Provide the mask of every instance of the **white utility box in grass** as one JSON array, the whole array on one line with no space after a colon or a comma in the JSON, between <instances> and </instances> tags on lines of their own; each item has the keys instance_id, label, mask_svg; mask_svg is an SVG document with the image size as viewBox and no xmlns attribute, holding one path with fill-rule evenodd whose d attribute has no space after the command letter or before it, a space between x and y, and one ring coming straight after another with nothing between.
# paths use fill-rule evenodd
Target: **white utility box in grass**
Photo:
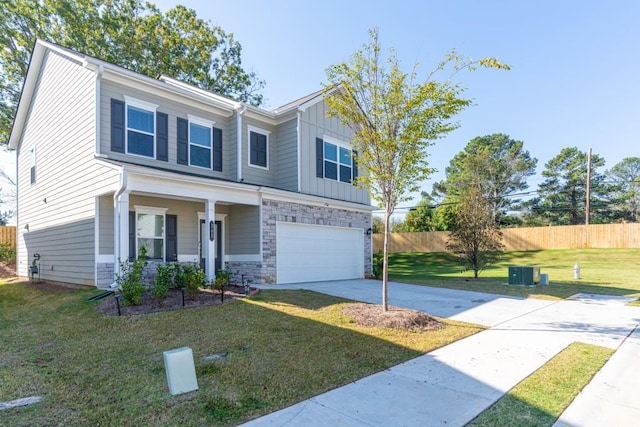
<instances>
[{"instance_id":1,"label":"white utility box in grass","mask_svg":"<svg viewBox=\"0 0 640 427\"><path fill-rule=\"evenodd\" d=\"M196 374L192 350L188 346L163 352L169 390L170 394L174 395L193 391L198 389Z\"/></svg>"}]
</instances>

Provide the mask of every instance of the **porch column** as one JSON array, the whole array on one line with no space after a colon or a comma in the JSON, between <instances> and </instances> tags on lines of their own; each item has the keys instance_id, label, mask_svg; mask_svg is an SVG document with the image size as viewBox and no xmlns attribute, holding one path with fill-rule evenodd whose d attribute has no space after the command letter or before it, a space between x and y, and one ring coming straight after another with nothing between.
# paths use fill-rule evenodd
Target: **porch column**
<instances>
[{"instance_id":1,"label":"porch column","mask_svg":"<svg viewBox=\"0 0 640 427\"><path fill-rule=\"evenodd\" d=\"M120 272L120 262L128 260L129 254L129 192L124 192L117 196L115 200L114 225L114 235L115 239L114 246L114 258L115 266L114 270L118 275Z\"/></svg>"},{"instance_id":2,"label":"porch column","mask_svg":"<svg viewBox=\"0 0 640 427\"><path fill-rule=\"evenodd\" d=\"M216 244L215 240L221 237L215 235L215 200L207 200L205 204L205 241L203 245L205 257L205 265L206 277L207 283L215 278L215 252Z\"/></svg>"}]
</instances>

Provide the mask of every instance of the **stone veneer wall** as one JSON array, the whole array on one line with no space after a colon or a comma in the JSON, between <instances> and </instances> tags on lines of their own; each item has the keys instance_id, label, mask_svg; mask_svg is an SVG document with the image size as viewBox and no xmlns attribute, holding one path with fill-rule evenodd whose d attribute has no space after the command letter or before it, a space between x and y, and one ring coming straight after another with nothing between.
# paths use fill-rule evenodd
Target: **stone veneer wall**
<instances>
[{"instance_id":1,"label":"stone veneer wall","mask_svg":"<svg viewBox=\"0 0 640 427\"><path fill-rule=\"evenodd\" d=\"M105 288L110 286L115 280L115 274L114 263L97 263L97 287L101 288Z\"/></svg>"},{"instance_id":2,"label":"stone veneer wall","mask_svg":"<svg viewBox=\"0 0 640 427\"><path fill-rule=\"evenodd\" d=\"M276 261L277 257L276 248L276 222L286 222L330 226L367 229L371 227L371 214L367 212L357 212L349 210L307 205L295 203L264 199L262 205L263 261L261 267L262 283L277 283ZM364 236L364 261L365 277L371 276L372 270L372 241L371 236Z\"/></svg>"}]
</instances>

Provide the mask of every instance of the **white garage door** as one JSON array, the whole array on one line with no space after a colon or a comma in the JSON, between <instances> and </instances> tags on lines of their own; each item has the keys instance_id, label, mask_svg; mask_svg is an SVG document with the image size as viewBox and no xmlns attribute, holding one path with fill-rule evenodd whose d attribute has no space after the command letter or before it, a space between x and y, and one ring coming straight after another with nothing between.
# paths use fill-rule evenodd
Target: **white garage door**
<instances>
[{"instance_id":1,"label":"white garage door","mask_svg":"<svg viewBox=\"0 0 640 427\"><path fill-rule=\"evenodd\" d=\"M364 274L364 238L362 229L300 224L296 223L278 222L276 226L277 272L277 283L291 283L362 278Z\"/></svg>"}]
</instances>

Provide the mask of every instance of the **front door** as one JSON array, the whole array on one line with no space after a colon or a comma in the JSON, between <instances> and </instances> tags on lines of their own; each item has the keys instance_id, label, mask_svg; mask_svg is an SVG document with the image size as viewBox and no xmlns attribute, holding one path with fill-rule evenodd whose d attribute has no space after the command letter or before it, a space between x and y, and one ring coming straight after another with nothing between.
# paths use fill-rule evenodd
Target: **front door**
<instances>
[{"instance_id":1,"label":"front door","mask_svg":"<svg viewBox=\"0 0 640 427\"><path fill-rule=\"evenodd\" d=\"M223 238L222 229L222 221L215 221L215 254L214 265L216 272L222 268L222 236ZM199 241L200 267L205 271L205 257L204 244L209 237L209 231L206 226L206 222L203 218L201 221L200 219Z\"/></svg>"}]
</instances>

